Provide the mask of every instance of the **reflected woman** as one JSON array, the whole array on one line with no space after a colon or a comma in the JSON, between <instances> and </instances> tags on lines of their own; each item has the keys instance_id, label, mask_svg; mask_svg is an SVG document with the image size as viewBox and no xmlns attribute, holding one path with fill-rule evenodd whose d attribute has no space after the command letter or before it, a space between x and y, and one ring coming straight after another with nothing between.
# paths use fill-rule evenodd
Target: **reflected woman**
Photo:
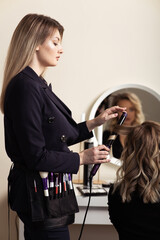
<instances>
[{"instance_id":1,"label":"reflected woman","mask_svg":"<svg viewBox=\"0 0 160 240\"><path fill-rule=\"evenodd\" d=\"M119 93L115 95L111 95L109 101L110 99L110 105L112 106L117 105L122 107L126 107L127 115L127 117L123 125L128 126L133 126L139 124L143 122L145 118L144 119L144 114L143 114L141 102L137 95L133 93L129 92L125 92L123 93ZM112 146L112 156L119 159L123 150L125 138L127 136L122 135L118 135ZM108 123L108 130L104 131L103 136L103 143L105 144L111 132L113 132L114 128L117 124L119 117L120 119L121 114L121 112L118 116L118 118L116 118L110 121L110 123Z\"/></svg>"}]
</instances>

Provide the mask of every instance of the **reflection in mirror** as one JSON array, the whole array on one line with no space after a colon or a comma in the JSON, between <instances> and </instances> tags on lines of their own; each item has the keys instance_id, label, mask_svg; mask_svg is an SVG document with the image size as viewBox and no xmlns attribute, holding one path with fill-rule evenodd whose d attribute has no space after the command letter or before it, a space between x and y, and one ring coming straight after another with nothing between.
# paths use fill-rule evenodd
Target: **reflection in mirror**
<instances>
[{"instance_id":1,"label":"reflection in mirror","mask_svg":"<svg viewBox=\"0 0 160 240\"><path fill-rule=\"evenodd\" d=\"M103 110L111 106L110 100L114 94L115 95L116 95L120 93L126 93L130 92L134 94L139 98L142 105L143 112L144 114L145 120L151 120L155 121L160 122L160 115L158 110L160 107L160 95L151 89L144 86L139 85L135 84L130 84L126 85L122 85L117 87L118 88L110 89L100 96L94 105L91 111L89 119L90 118L95 117L97 115ZM97 128L94 133L94 144L96 145L100 142L102 142L102 139L98 139L103 137L102 131L109 130L108 124L105 124L102 130L102 126L101 128ZM120 163L117 158L115 160L114 156L110 162L115 163L119 165Z\"/></svg>"},{"instance_id":2,"label":"reflection in mirror","mask_svg":"<svg viewBox=\"0 0 160 240\"><path fill-rule=\"evenodd\" d=\"M160 120L160 115L158 109L160 106L160 96L158 96L158 94L153 95L153 93L148 92L148 91L136 88L124 88L126 89L121 89L113 92L104 98L100 104L99 105L95 113L95 116L99 114L102 110L107 108L111 105L110 100L112 96L121 93L125 93L130 92L136 94L140 100L142 105L143 111L145 116L145 120L151 120L159 122Z\"/></svg>"},{"instance_id":3,"label":"reflection in mirror","mask_svg":"<svg viewBox=\"0 0 160 240\"><path fill-rule=\"evenodd\" d=\"M102 104L103 101L105 100L106 105L105 108L108 107L108 99L110 95L125 92L131 92L137 95L139 98L142 104L143 112L144 112L145 120L151 120L155 121L160 122L160 116L159 112L160 106L160 95L156 92L149 88L141 85L135 84L126 84L124 85L120 85L113 88L111 88L105 91L97 100L94 104L92 108L90 113L89 118L90 119L94 118L97 113L98 109ZM120 160L112 156L110 156L111 163L103 164L98 171L98 172L97 176L95 176L95 181L107 184L107 185L114 181L116 174L117 169L118 169L121 164ZM98 128L93 131L94 136L92 140L93 140L95 146L102 143L103 129L105 130L107 126L105 125L103 126Z\"/></svg>"},{"instance_id":4,"label":"reflection in mirror","mask_svg":"<svg viewBox=\"0 0 160 240\"><path fill-rule=\"evenodd\" d=\"M104 99L103 103L107 102L108 103L108 107L116 106L117 105L121 107L126 107L127 115L127 117L124 122L123 125L128 126L133 126L139 124L140 124L145 120L142 107L141 101L140 99L135 93L127 91L123 91L123 92L114 93ZM113 157L120 159L121 158L121 154L123 150L126 137L125 135L120 134L119 136L118 134L114 141L110 151L110 155L112 152ZM103 128L103 144L107 145L106 144L108 139L110 135L114 133L114 130L117 125L118 121L119 117L120 119L121 114L118 114L118 117L110 120L106 122L106 127Z\"/></svg>"}]
</instances>

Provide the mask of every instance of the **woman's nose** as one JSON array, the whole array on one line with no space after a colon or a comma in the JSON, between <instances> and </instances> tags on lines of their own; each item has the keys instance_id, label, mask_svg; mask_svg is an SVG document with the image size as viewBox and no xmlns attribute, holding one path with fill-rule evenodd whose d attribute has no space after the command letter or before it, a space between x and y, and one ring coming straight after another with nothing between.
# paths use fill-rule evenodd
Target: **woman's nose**
<instances>
[{"instance_id":1,"label":"woman's nose","mask_svg":"<svg viewBox=\"0 0 160 240\"><path fill-rule=\"evenodd\" d=\"M62 46L60 46L59 51L60 55L61 54L64 52Z\"/></svg>"}]
</instances>

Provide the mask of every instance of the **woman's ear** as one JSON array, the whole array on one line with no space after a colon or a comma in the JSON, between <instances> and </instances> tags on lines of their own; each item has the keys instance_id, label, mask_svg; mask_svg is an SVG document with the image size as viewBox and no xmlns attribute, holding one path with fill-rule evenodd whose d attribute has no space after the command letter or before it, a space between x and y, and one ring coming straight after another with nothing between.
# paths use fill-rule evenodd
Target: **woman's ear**
<instances>
[{"instance_id":1,"label":"woman's ear","mask_svg":"<svg viewBox=\"0 0 160 240\"><path fill-rule=\"evenodd\" d=\"M39 51L40 46L39 45L36 47L36 51Z\"/></svg>"}]
</instances>

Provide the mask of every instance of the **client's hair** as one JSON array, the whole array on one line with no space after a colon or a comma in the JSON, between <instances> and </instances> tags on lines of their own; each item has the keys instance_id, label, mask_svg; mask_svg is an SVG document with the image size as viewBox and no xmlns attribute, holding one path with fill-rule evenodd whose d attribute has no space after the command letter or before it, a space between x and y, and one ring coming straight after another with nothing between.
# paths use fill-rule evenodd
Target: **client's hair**
<instances>
[{"instance_id":1,"label":"client's hair","mask_svg":"<svg viewBox=\"0 0 160 240\"><path fill-rule=\"evenodd\" d=\"M132 197L132 193L137 192L142 199L144 203L154 203L160 201L160 124L156 122L152 121L147 121L139 125L131 127L127 127L123 128L123 134L126 134L128 128L128 135L125 142L125 147L122 153L121 160L122 158L122 163L121 167L117 170L117 179L114 186L114 192L118 188L120 189L120 193L123 202L129 202Z\"/></svg>"}]
</instances>

